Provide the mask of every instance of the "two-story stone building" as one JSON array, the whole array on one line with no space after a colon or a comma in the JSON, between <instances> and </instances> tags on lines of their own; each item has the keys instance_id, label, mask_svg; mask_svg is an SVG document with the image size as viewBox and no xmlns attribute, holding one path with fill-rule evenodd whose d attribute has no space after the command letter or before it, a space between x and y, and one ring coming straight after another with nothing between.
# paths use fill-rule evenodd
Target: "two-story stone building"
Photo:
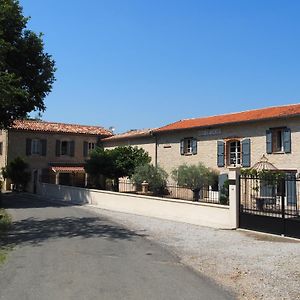
<instances>
[{"instance_id":1,"label":"two-story stone building","mask_svg":"<svg viewBox=\"0 0 300 300\"><path fill-rule=\"evenodd\" d=\"M162 167L170 174L172 170L182 164L196 164L201 162L208 167L217 170L220 174L228 172L228 168L235 166L249 168L259 161L263 155L277 168L292 173L300 173L300 104L290 105L266 108L236 113L200 118L182 120L150 131L142 139L134 134L127 134L125 139L117 136L102 140L104 147L112 147L116 145L124 145L129 144L141 146L146 150L151 149L152 162Z\"/></svg>"},{"instance_id":2,"label":"two-story stone building","mask_svg":"<svg viewBox=\"0 0 300 300\"><path fill-rule=\"evenodd\" d=\"M0 167L4 167L16 157L22 157L30 166L31 180L27 190L35 192L37 182L41 177L51 183L82 186L86 184L87 177L84 170L84 162L88 157L89 151L95 148L99 144L101 139L112 135L112 133L102 127L46 122L42 121L24 120L15 122L13 126L8 130L2 130L0 137ZM4 188L9 189L10 182L5 182Z\"/></svg>"}]
</instances>

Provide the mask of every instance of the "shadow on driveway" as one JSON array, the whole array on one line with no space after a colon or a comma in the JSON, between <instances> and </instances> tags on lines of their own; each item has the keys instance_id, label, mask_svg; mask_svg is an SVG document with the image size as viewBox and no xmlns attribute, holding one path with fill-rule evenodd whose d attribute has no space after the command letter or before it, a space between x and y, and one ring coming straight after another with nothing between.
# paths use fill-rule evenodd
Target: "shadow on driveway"
<instances>
[{"instance_id":1,"label":"shadow on driveway","mask_svg":"<svg viewBox=\"0 0 300 300\"><path fill-rule=\"evenodd\" d=\"M105 238L113 240L132 240L134 237L143 236L120 226L104 218L91 216L87 216L86 212L76 212L76 216L70 216L70 210L74 208L56 203L48 202L26 195L13 195L4 195L4 207L13 210L23 208L36 208L44 208L42 213L43 217L41 217L41 210L32 210L31 217L14 221L11 228L7 234L0 242L1 246L7 246L16 245L20 246L25 245L32 245L36 246L50 239L67 238L65 239L80 238L84 239L93 238ZM47 217L47 208L57 208L62 217L52 217L55 212L51 211L51 216Z\"/></svg>"}]
</instances>

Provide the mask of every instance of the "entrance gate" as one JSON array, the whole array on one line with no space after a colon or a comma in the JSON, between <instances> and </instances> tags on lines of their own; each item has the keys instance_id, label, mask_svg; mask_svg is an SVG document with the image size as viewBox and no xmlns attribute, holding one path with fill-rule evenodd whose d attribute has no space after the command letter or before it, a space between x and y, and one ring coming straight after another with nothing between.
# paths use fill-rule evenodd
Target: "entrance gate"
<instances>
[{"instance_id":1,"label":"entrance gate","mask_svg":"<svg viewBox=\"0 0 300 300\"><path fill-rule=\"evenodd\" d=\"M283 235L291 237L300 238L300 213L299 209L300 199L300 180L296 178L293 174L282 176L270 173L266 173L258 176L248 176L242 175L240 178L240 198L239 221L240 228L253 230L275 234Z\"/></svg>"}]
</instances>

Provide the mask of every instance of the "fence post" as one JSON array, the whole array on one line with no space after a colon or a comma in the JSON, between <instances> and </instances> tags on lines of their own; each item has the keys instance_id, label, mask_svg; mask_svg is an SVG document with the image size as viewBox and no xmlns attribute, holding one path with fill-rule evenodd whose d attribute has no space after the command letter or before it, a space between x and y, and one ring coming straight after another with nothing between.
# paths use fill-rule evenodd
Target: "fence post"
<instances>
[{"instance_id":1,"label":"fence post","mask_svg":"<svg viewBox=\"0 0 300 300\"><path fill-rule=\"evenodd\" d=\"M229 197L230 215L233 229L234 228L238 228L239 224L239 210L240 190L240 181L239 183L240 177L240 168L229 168L229 178L228 176L229 184Z\"/></svg>"}]
</instances>

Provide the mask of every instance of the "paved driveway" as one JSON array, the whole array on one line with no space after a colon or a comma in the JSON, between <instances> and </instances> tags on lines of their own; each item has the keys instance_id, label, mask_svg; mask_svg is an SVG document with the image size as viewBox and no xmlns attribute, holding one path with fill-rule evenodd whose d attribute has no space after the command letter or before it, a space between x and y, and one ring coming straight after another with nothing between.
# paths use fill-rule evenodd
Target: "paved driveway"
<instances>
[{"instance_id":1,"label":"paved driveway","mask_svg":"<svg viewBox=\"0 0 300 300\"><path fill-rule=\"evenodd\" d=\"M207 300L232 299L230 295L214 284L182 265L177 258L160 246L144 237L141 233L137 234L105 218L74 206L62 206L23 195L11 195L5 195L4 203L13 217L13 227L6 239L2 243L16 245L15 249L11 252L5 264L0 267L0 299L18 300L27 299L102 299L156 299L203 299Z\"/></svg>"}]
</instances>

